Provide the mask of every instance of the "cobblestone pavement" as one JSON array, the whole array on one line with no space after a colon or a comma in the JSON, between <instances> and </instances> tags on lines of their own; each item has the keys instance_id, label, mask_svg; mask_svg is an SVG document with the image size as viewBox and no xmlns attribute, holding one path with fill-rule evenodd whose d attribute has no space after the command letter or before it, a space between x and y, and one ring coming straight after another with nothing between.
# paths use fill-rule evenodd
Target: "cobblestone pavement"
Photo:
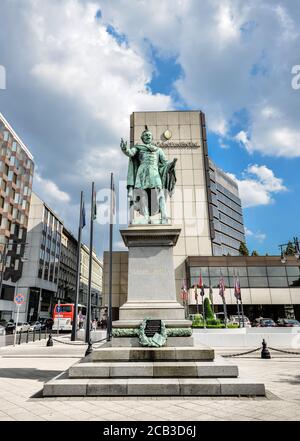
<instances>
[{"instance_id":1,"label":"cobblestone pavement","mask_svg":"<svg viewBox=\"0 0 300 441\"><path fill-rule=\"evenodd\" d=\"M69 367L84 355L85 346L81 345L72 346L55 343L53 347L45 347L45 341L42 342L30 343L15 347L0 348L0 421L15 420L57 420L134 421L150 421L239 420L300 420L300 355L287 355L272 353L272 360L261 360L258 353L231 360L239 366L240 374L245 377L265 382L268 397L252 398L167 397L126 397L109 397L41 398L43 383ZM223 350L217 349L217 354L241 352L236 349L227 348ZM153 407L153 400L157 401Z\"/></svg>"}]
</instances>

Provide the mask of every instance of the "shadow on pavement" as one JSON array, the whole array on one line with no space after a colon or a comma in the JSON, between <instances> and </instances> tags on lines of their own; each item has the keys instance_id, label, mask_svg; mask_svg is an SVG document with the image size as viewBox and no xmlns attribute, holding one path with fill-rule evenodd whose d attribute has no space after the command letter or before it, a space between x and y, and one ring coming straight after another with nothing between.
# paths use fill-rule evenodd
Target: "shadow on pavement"
<instances>
[{"instance_id":1,"label":"shadow on pavement","mask_svg":"<svg viewBox=\"0 0 300 441\"><path fill-rule=\"evenodd\" d=\"M61 370L41 370L34 368L0 368L0 378L5 378L26 379L30 379L39 381L44 382L56 376L61 373Z\"/></svg>"}]
</instances>

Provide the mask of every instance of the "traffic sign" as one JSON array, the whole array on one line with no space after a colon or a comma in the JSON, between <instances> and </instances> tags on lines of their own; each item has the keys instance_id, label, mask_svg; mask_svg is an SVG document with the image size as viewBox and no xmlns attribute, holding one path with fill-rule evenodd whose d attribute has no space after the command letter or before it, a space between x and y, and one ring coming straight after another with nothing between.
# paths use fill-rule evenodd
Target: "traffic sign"
<instances>
[{"instance_id":1,"label":"traffic sign","mask_svg":"<svg viewBox=\"0 0 300 441\"><path fill-rule=\"evenodd\" d=\"M61 307L58 305L57 304L56 311L58 313L62 312L61 311Z\"/></svg>"},{"instance_id":2,"label":"traffic sign","mask_svg":"<svg viewBox=\"0 0 300 441\"><path fill-rule=\"evenodd\" d=\"M23 295L21 294L16 294L14 300L14 302L18 305L19 305L23 304L25 300Z\"/></svg>"}]
</instances>

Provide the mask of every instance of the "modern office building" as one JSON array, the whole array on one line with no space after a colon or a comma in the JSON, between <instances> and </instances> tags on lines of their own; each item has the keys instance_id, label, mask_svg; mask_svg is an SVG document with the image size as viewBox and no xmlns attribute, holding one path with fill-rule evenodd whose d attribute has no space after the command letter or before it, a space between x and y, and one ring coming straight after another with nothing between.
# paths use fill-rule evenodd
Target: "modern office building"
<instances>
[{"instance_id":1,"label":"modern office building","mask_svg":"<svg viewBox=\"0 0 300 441\"><path fill-rule=\"evenodd\" d=\"M188 286L191 287L197 284L201 273L207 296L211 294L216 311L223 311L222 299L219 293L219 287L220 278L223 278L225 286L225 298L227 305L228 314L236 314L236 299L234 295L234 285L236 276L240 281L242 300L244 307L244 313L252 320L258 317L270 317L276 320L283 317L300 319L300 261L293 256L288 256L285 263L281 262L281 256L222 256L218 257L210 256L189 256L186 260ZM196 302L193 287L189 292L190 313L196 313Z\"/></svg>"},{"instance_id":2,"label":"modern office building","mask_svg":"<svg viewBox=\"0 0 300 441\"><path fill-rule=\"evenodd\" d=\"M15 292L16 284L19 283L23 270L24 262L24 257L27 253L26 246L32 184L34 168L33 156L25 145L0 112L0 250L1 254L0 265L1 274L0 303L0 319L9 320L14 313L15 306L13 301Z\"/></svg>"},{"instance_id":3,"label":"modern office building","mask_svg":"<svg viewBox=\"0 0 300 441\"><path fill-rule=\"evenodd\" d=\"M29 321L44 317L45 318L51 316L54 306L57 301L58 283L58 279L61 251L61 238L63 226L62 221L50 207L32 191L28 227L26 251L26 260L23 267L22 275L16 287L17 292L24 295L25 301L20 310L20 321Z\"/></svg>"},{"instance_id":4,"label":"modern office building","mask_svg":"<svg viewBox=\"0 0 300 441\"><path fill-rule=\"evenodd\" d=\"M101 314L101 310L103 306L102 296L103 294L102 284L103 272L103 264L96 254L95 249L92 252L92 270L91 293L91 314L92 318L96 318L100 319ZM88 288L89 268L89 258L90 250L86 245L82 244L81 249L81 260L80 281L79 304L87 305Z\"/></svg>"},{"instance_id":5,"label":"modern office building","mask_svg":"<svg viewBox=\"0 0 300 441\"><path fill-rule=\"evenodd\" d=\"M63 225L61 245L61 254L59 270L58 283L58 287L57 298L63 303L75 303L76 287L77 263L77 255L78 241L68 229Z\"/></svg>"},{"instance_id":6,"label":"modern office building","mask_svg":"<svg viewBox=\"0 0 300 441\"><path fill-rule=\"evenodd\" d=\"M240 242L246 242L244 228L241 200L239 196L238 185L222 170L215 165L211 159L209 159L209 208L212 219L214 234L212 238L212 253L214 256L235 255L239 255Z\"/></svg>"},{"instance_id":7,"label":"modern office building","mask_svg":"<svg viewBox=\"0 0 300 441\"><path fill-rule=\"evenodd\" d=\"M294 311L299 319L300 289L290 277L299 277L299 263L293 256L290 264L284 267L278 255L268 258L247 257L238 256L240 243L245 241L242 207L237 185L227 174L215 165L208 155L205 118L202 111L170 111L165 112L134 112L130 118L130 145L138 143L146 124L153 135L153 143L161 147L168 159L178 158L176 166L177 181L174 196L168 202L168 210L172 224L181 226L181 233L177 244L174 248L174 260L176 288L179 302L183 280L187 280L188 287L192 285L203 265L203 276L208 277L206 295L211 287L215 299L216 311L220 306L220 299L217 286L221 275L225 276L226 300L230 308L236 313L236 302L232 292L232 274L236 268L241 281L245 310L253 315L265 305L274 306L270 309L262 309L266 313L275 314L275 308L280 314L286 311ZM118 319L118 308L127 300L128 260L128 251L113 253L113 282L112 289L113 319ZM108 304L108 264L109 254L104 252L104 303ZM197 306L191 290L190 295L191 313Z\"/></svg>"}]
</instances>

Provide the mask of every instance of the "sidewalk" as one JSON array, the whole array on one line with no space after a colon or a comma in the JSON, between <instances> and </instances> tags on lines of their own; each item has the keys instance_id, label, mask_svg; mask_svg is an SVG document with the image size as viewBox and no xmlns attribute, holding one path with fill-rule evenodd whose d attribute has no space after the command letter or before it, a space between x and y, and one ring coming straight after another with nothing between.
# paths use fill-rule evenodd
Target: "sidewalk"
<instances>
[{"instance_id":1,"label":"sidewalk","mask_svg":"<svg viewBox=\"0 0 300 441\"><path fill-rule=\"evenodd\" d=\"M15 420L54 420L75 421L82 420L113 421L122 420L126 421L157 420L163 421L218 420L300 420L300 355L272 354L273 358L269 360L259 359L259 353L232 359L239 367L240 373L254 380L264 381L268 392L266 398L219 398L187 397L183 398L173 397L154 398L150 397L140 398L106 397L42 398L41 391L44 383L72 365L84 355L86 346L79 343L73 346L54 342L54 347L45 347L45 340L13 347L0 348L0 421ZM237 348L217 349L216 354L240 352ZM155 398L155 406L152 405Z\"/></svg>"}]
</instances>

